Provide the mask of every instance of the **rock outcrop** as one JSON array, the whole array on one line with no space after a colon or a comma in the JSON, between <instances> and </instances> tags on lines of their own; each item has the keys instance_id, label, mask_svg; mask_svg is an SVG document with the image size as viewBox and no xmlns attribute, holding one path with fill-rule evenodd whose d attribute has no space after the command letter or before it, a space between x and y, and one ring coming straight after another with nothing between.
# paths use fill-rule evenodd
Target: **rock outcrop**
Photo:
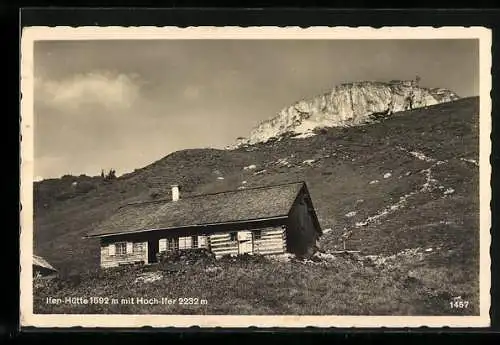
<instances>
[{"instance_id":1,"label":"rock outcrop","mask_svg":"<svg viewBox=\"0 0 500 345\"><path fill-rule=\"evenodd\" d=\"M330 92L309 100L303 100L283 109L274 117L261 123L251 131L249 138L239 139L237 145L264 142L272 138L279 137L287 133L291 133L295 136L302 137L313 135L313 129L321 127L344 127L355 126L373 122L392 115L393 113L456 100L461 98L450 90L438 88L429 89L418 86L416 81L399 81L383 82L363 81L338 85Z\"/></svg>"}]
</instances>

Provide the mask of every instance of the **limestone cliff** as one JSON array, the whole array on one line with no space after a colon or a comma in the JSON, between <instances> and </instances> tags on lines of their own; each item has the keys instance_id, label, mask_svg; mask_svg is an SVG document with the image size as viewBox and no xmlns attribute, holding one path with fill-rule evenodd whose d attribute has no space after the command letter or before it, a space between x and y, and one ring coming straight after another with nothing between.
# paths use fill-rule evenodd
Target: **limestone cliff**
<instances>
[{"instance_id":1,"label":"limestone cliff","mask_svg":"<svg viewBox=\"0 0 500 345\"><path fill-rule=\"evenodd\" d=\"M286 133L293 133L298 136L309 136L316 127L345 127L365 124L391 115L396 112L408 110L456 100L460 98L455 93L447 89L435 88L431 89L419 87L415 81L399 81L383 82L363 81L343 84L334 87L331 92L313 98L309 100L303 100L283 109L274 117L261 123L251 131L250 136L239 141L239 144L252 144L278 137Z\"/></svg>"}]
</instances>

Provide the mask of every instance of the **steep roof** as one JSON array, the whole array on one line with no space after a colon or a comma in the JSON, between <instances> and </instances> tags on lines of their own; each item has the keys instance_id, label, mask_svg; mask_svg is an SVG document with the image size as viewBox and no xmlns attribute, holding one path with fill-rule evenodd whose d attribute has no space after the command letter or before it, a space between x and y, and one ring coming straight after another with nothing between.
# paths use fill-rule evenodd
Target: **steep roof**
<instances>
[{"instance_id":1,"label":"steep roof","mask_svg":"<svg viewBox=\"0 0 500 345\"><path fill-rule=\"evenodd\" d=\"M192 226L200 226L227 223L232 223L281 217L286 218L299 192L305 185L304 181L286 184L253 188L201 195L192 196L173 201L169 199L128 204L119 208L110 218L100 224L90 233L85 237L101 237L116 234L124 234L150 230L169 229Z\"/></svg>"},{"instance_id":2,"label":"steep roof","mask_svg":"<svg viewBox=\"0 0 500 345\"><path fill-rule=\"evenodd\" d=\"M54 267L49 264L45 259L39 256L35 255L33 255L33 265L45 268L50 270L57 271Z\"/></svg>"}]
</instances>

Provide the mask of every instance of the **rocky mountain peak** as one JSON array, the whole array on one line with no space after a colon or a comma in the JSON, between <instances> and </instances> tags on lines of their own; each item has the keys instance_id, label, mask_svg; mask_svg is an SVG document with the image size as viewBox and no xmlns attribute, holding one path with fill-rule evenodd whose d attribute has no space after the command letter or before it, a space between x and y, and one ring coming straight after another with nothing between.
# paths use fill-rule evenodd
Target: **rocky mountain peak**
<instances>
[{"instance_id":1,"label":"rocky mountain peak","mask_svg":"<svg viewBox=\"0 0 500 345\"><path fill-rule=\"evenodd\" d=\"M461 98L450 90L439 88L430 88L420 87L417 80L394 80L389 82L367 81L361 81L341 84L336 86L329 92L308 100L301 100L290 106L283 108L277 115L270 119L262 122L252 130L249 137L239 139L237 145L258 143L290 133L297 137L305 137L314 135L313 130L322 127L346 127L362 125L388 117L397 112L453 101Z\"/></svg>"}]
</instances>

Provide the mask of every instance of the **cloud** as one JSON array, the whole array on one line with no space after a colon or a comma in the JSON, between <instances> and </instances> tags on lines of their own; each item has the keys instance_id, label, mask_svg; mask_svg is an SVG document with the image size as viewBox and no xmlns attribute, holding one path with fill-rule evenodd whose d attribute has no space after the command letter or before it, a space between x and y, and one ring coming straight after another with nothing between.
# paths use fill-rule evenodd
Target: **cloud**
<instances>
[{"instance_id":1,"label":"cloud","mask_svg":"<svg viewBox=\"0 0 500 345\"><path fill-rule=\"evenodd\" d=\"M135 75L119 74L115 74L108 72L92 72L84 74L77 74L62 80L48 80L41 78L36 79L35 84L35 99L48 105L59 109L70 110L74 110L86 104L98 105L103 106L108 109L129 109L139 96L140 90L140 84L138 79Z\"/></svg>"}]
</instances>

